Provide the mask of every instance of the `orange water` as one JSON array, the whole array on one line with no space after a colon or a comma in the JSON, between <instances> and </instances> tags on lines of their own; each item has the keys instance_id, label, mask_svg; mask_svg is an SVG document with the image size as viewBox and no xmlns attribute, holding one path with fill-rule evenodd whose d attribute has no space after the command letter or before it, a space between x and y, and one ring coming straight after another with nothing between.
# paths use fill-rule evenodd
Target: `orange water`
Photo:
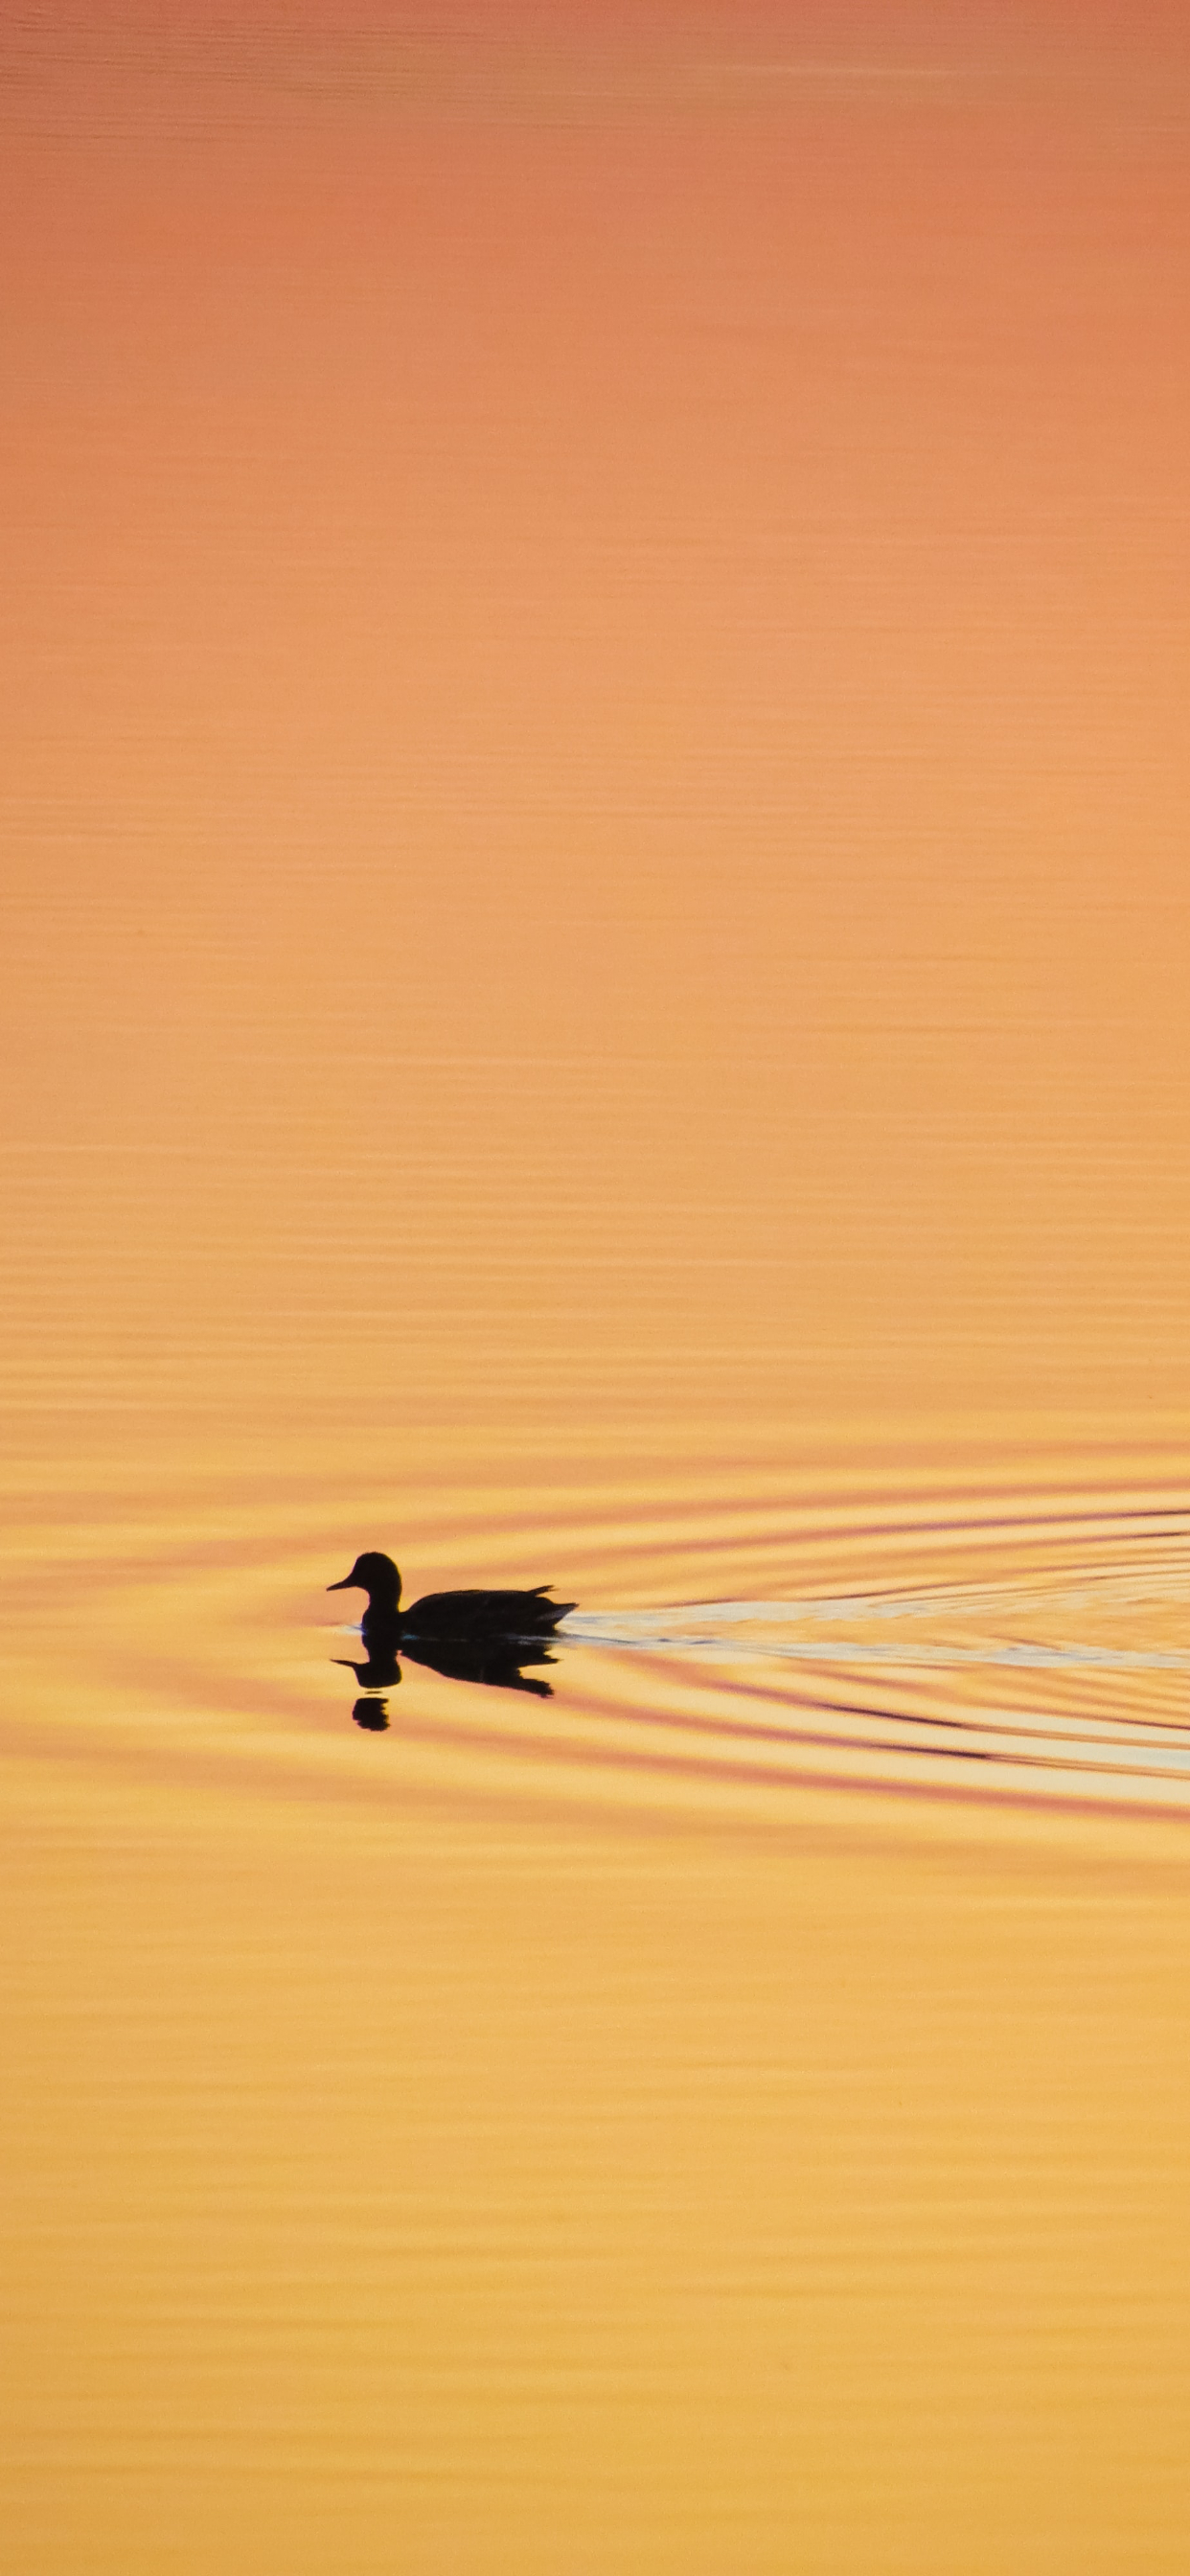
<instances>
[{"instance_id":1,"label":"orange water","mask_svg":"<svg viewBox=\"0 0 1190 2576\"><path fill-rule=\"evenodd\" d=\"M3 1392L4 1670L4 2527L19 2576L347 2576L609 2568L690 2576L1086 2576L1186 2566L1185 2361L1190 1602L1186 933L1188 43L1175 11L684 7L242 11L233 25L145 3L14 22L2 39L7 546ZM352 1599L323 1589L368 1544L398 1555L410 1587L553 1579L574 1600L541 1695L455 1682L410 1661L386 1694L356 1682Z\"/></svg>"}]
</instances>

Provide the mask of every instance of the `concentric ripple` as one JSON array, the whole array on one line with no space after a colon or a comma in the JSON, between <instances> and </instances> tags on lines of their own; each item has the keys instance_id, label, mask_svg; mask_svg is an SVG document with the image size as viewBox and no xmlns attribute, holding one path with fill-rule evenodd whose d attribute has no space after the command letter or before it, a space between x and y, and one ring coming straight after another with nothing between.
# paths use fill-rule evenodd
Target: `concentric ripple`
<instances>
[{"instance_id":1,"label":"concentric ripple","mask_svg":"<svg viewBox=\"0 0 1190 2576\"><path fill-rule=\"evenodd\" d=\"M164 1498L133 1490L93 1516L52 1503L20 1533L17 1613L8 1630L9 1739L32 1751L129 1752L149 1766L336 1784L336 1794L592 1799L774 1813L824 1787L920 1796L1190 1812L1190 1500L1168 1454L1029 1463L1009 1454L965 1466L960 1453L886 1468L839 1451L795 1472L780 1457L628 1459L614 1446L581 1460L514 1442L446 1455L429 1443L393 1477L308 1459L300 1483L281 1474ZM548 1696L452 1678L407 1660L386 1693L349 1670L362 1648L324 1588L363 1543L398 1549L411 1593L445 1584L553 1580L580 1603L531 1677Z\"/></svg>"},{"instance_id":2,"label":"concentric ripple","mask_svg":"<svg viewBox=\"0 0 1190 2576\"><path fill-rule=\"evenodd\" d=\"M666 1609L580 1610L565 1625L576 1651L575 1694L600 1713L646 1711L650 1727L700 1741L707 1762L749 1762L773 1778L939 1789L963 1767L962 1794L1177 1806L1190 1800L1190 1522L1183 1496L1116 1492L1098 1498L1033 1494L995 1512L920 1494L877 1523L860 1511L843 1516L835 1537L838 1570L849 1556L878 1567L880 1581L775 1597L705 1599ZM822 1527L794 1539L794 1553L814 1556L825 1542Z\"/></svg>"}]
</instances>

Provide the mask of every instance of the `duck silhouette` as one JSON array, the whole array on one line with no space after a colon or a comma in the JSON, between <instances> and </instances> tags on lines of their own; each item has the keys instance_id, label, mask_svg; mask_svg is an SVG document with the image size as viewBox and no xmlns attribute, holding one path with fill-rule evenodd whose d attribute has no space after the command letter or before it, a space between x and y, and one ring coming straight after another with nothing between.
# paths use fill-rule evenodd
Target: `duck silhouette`
<instances>
[{"instance_id":1,"label":"duck silhouette","mask_svg":"<svg viewBox=\"0 0 1190 2576\"><path fill-rule=\"evenodd\" d=\"M358 1557L348 1576L326 1588L330 1591L353 1588L365 1590L369 1599L361 1625L366 1662L335 1658L352 1670L365 1693L380 1693L400 1682L400 1655L452 1679L551 1697L551 1685L523 1668L554 1663L549 1644L560 1621L576 1604L548 1600L548 1584L525 1590L460 1590L427 1595L404 1609L400 1608L401 1578L394 1561L374 1550ZM355 1722L371 1732L385 1731L389 1723L383 1699L371 1697L358 1700L352 1712Z\"/></svg>"},{"instance_id":2,"label":"duck silhouette","mask_svg":"<svg viewBox=\"0 0 1190 2576\"><path fill-rule=\"evenodd\" d=\"M505 1645L552 1636L562 1618L578 1604L549 1600L549 1584L526 1589L463 1589L426 1595L405 1608L400 1607L401 1576L393 1560L378 1551L361 1554L346 1577L326 1588L330 1591L355 1588L367 1592L368 1605L360 1625L370 1660L398 1650L428 1662L431 1656L417 1653L423 1642L457 1650Z\"/></svg>"}]
</instances>

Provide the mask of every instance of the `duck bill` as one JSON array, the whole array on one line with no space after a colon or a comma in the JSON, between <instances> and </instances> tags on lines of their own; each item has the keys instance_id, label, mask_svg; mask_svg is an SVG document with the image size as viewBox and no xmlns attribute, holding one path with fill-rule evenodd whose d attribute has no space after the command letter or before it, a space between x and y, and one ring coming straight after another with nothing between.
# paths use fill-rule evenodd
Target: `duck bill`
<instances>
[{"instance_id":1,"label":"duck bill","mask_svg":"<svg viewBox=\"0 0 1190 2576\"><path fill-rule=\"evenodd\" d=\"M352 1577L349 1576L325 1588L330 1592L336 1591L347 1588L353 1588Z\"/></svg>"}]
</instances>

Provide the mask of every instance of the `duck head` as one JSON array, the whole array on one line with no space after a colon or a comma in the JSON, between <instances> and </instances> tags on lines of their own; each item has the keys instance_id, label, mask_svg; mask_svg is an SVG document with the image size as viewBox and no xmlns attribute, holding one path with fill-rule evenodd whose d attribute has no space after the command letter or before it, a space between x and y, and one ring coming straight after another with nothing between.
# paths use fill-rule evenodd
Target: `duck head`
<instances>
[{"instance_id":1,"label":"duck head","mask_svg":"<svg viewBox=\"0 0 1190 2576\"><path fill-rule=\"evenodd\" d=\"M401 1579L398 1569L391 1559L379 1552L366 1552L357 1558L348 1576L327 1587L328 1591L352 1588L362 1589L367 1593L369 1616L393 1619L397 1617L401 1588Z\"/></svg>"}]
</instances>

